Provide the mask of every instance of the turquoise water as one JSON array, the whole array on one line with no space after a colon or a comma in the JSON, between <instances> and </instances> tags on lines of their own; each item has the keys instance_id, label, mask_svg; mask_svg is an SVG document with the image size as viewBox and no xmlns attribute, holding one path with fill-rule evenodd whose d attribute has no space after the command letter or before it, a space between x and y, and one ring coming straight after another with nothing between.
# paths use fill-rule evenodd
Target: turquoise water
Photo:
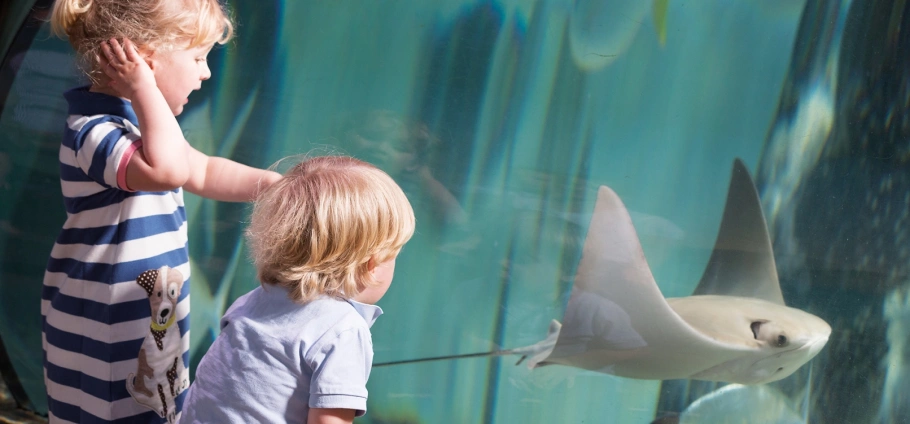
<instances>
[{"instance_id":1,"label":"turquoise water","mask_svg":"<svg viewBox=\"0 0 910 424\"><path fill-rule=\"evenodd\" d=\"M755 176L779 115L805 1L667 1L666 24L655 18L660 1L621 0L457 1L317 1L231 0L239 24L238 39L212 53L213 78L192 98L180 120L189 141L199 150L263 168L288 155L346 153L377 163L404 187L418 215L417 233L399 256L395 283L380 304L386 312L373 328L375 363L512 348L535 343L545 337L549 320L562 318L599 185L610 185L628 207L656 281L665 297L687 296L698 283L717 235L733 159L742 158ZM51 37L43 24L29 47L6 60L20 72L3 74L11 83L0 117L0 336L35 409L44 410L38 301L45 260L64 217L56 171L57 148L66 111L61 92L81 81L67 43ZM510 357L431 362L375 368L370 381L369 411L363 422L388 423L649 422L663 413L669 391L658 381L636 380L560 366L529 370ZM187 195L193 275L192 361L195 365L217 333L219 316L234 299L257 285L241 237L248 206L221 204ZM783 287L789 304L799 307L810 301L794 287ZM793 176L784 185L767 177L767 194L796 189ZM801 397L793 399L801 413L811 413ZM665 43L658 35L665 24Z\"/></svg>"}]
</instances>

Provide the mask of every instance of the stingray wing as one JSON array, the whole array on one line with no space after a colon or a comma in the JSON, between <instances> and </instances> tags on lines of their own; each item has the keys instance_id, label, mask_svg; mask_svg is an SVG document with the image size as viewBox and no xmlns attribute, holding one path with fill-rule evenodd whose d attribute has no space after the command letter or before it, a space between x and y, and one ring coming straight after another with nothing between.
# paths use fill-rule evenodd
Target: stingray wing
<instances>
[{"instance_id":1,"label":"stingray wing","mask_svg":"<svg viewBox=\"0 0 910 424\"><path fill-rule=\"evenodd\" d=\"M546 361L635 378L660 379L686 378L707 368L734 358L743 348L716 341L692 328L672 310L655 283L628 212L616 193L603 185L599 191L573 288L556 344Z\"/></svg>"},{"instance_id":2,"label":"stingray wing","mask_svg":"<svg viewBox=\"0 0 910 424\"><path fill-rule=\"evenodd\" d=\"M693 294L698 295L720 295L752 297L783 305L784 301L781 292L771 244L757 191L745 165L740 159L735 159L726 203L720 228L713 251L700 283Z\"/></svg>"}]
</instances>

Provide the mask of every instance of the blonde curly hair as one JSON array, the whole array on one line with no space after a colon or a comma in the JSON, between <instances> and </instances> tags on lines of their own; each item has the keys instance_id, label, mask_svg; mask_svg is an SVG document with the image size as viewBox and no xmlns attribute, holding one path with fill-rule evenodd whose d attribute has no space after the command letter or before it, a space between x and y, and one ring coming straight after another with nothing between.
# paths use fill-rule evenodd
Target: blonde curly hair
<instances>
[{"instance_id":1,"label":"blonde curly hair","mask_svg":"<svg viewBox=\"0 0 910 424\"><path fill-rule=\"evenodd\" d=\"M412 208L405 194L389 175L368 163L346 156L321 156L302 161L284 174L283 178L266 188L256 199L246 235L259 280L264 285L274 285L288 288L292 301L304 303L320 295L350 298L376 283L370 271L371 267L395 257L414 232L415 220Z\"/></svg>"},{"instance_id":2,"label":"blonde curly hair","mask_svg":"<svg viewBox=\"0 0 910 424\"><path fill-rule=\"evenodd\" d=\"M83 69L93 82L104 78L96 58L101 56L101 42L114 38L121 40L128 37L139 49L149 53L162 52L199 47L216 43L223 44L232 39L234 26L228 12L218 0L55 0L50 20L52 30L57 36L67 39L79 55Z\"/></svg>"}]
</instances>

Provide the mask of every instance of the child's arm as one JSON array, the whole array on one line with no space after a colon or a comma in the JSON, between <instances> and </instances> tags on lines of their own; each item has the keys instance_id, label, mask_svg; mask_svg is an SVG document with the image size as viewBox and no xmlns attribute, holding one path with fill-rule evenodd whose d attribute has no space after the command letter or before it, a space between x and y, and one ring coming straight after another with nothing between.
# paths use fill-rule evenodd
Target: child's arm
<instances>
[{"instance_id":1,"label":"child's arm","mask_svg":"<svg viewBox=\"0 0 910 424\"><path fill-rule=\"evenodd\" d=\"M147 191L158 191L171 190L184 185L189 177L190 171L188 160L189 148L175 117L158 87L152 70L129 40L125 40L122 47L115 38L102 44L103 58L99 58L104 72L111 80L112 87L121 95L129 99L142 126L142 145L131 157L126 170L126 184L130 190Z\"/></svg>"},{"instance_id":2,"label":"child's arm","mask_svg":"<svg viewBox=\"0 0 910 424\"><path fill-rule=\"evenodd\" d=\"M186 141L174 115L157 86L154 75L148 65L128 39L121 46L115 38L102 45L105 58L101 65L111 79L115 89L130 100L142 127L142 147L133 154L126 171L126 182L129 190L156 191L170 190L181 187L200 196L223 201L252 201L261 187L265 187L279 179L280 174L247 166L224 158L210 157L191 147Z\"/></svg>"},{"instance_id":3,"label":"child's arm","mask_svg":"<svg viewBox=\"0 0 910 424\"><path fill-rule=\"evenodd\" d=\"M259 191L281 178L280 174L274 172L251 167L220 157L208 156L191 147L189 148L190 176L186 182L185 189L200 196L221 201L252 201Z\"/></svg>"},{"instance_id":4,"label":"child's arm","mask_svg":"<svg viewBox=\"0 0 910 424\"><path fill-rule=\"evenodd\" d=\"M307 421L307 424L348 424L352 423L355 417L355 411L351 409L337 409L313 408L309 410Z\"/></svg>"}]
</instances>

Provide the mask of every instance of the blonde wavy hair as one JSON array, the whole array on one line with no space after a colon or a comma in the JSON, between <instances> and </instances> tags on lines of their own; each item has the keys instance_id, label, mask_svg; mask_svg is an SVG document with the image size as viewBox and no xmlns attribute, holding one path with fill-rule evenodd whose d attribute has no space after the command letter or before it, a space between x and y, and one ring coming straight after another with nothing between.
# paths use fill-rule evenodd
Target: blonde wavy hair
<instances>
[{"instance_id":1,"label":"blonde wavy hair","mask_svg":"<svg viewBox=\"0 0 910 424\"><path fill-rule=\"evenodd\" d=\"M282 286L289 290L289 297L295 302L304 303L320 295L350 298L376 283L372 276L370 262L374 265L393 259L414 233L415 217L407 197L389 175L369 163L345 156L321 156L302 161L291 168L281 179L264 190L256 199L246 235L260 282L264 285Z\"/></svg>"},{"instance_id":2,"label":"blonde wavy hair","mask_svg":"<svg viewBox=\"0 0 910 424\"><path fill-rule=\"evenodd\" d=\"M57 36L67 39L80 57L82 68L94 82L104 77L96 57L101 56L101 43L112 38L129 38L140 50L149 54L197 47L216 43L223 44L232 38L234 25L227 11L218 0L56 0L50 17L51 29Z\"/></svg>"}]
</instances>

